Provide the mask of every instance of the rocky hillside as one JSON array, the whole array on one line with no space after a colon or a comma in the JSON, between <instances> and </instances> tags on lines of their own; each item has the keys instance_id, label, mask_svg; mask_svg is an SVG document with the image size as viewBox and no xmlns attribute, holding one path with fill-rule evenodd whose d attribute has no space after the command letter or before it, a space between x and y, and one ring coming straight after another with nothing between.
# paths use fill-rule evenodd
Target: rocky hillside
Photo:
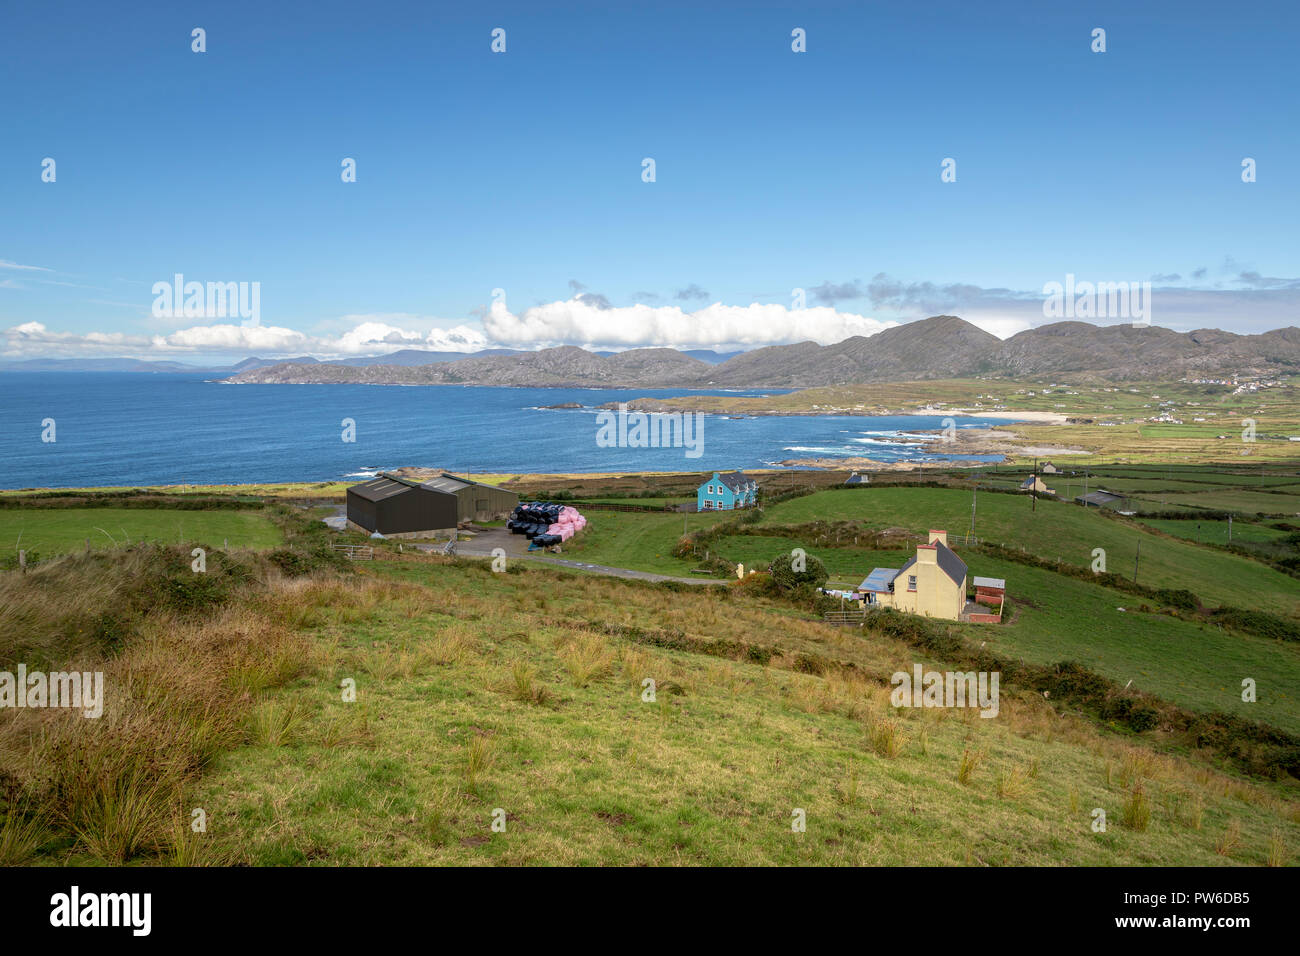
<instances>
[{"instance_id":1,"label":"rocky hillside","mask_svg":"<svg viewBox=\"0 0 1300 956\"><path fill-rule=\"evenodd\" d=\"M936 379L982 375L1027 376L1057 375L1108 380L1175 379L1186 376L1267 375L1300 372L1300 328L1290 327L1256 335L1242 335L1210 329L1181 334L1162 327L1098 326L1076 321L1054 323L1023 332L1004 341L955 316L937 316L891 328L870 337L856 336L826 347L810 342L745 351L720 364L710 364L668 348L651 348L601 355L572 346L506 355L487 355L419 366L376 365L356 367L291 362L245 371L226 380L237 383L465 384L506 386L673 387L800 387Z\"/></svg>"}]
</instances>

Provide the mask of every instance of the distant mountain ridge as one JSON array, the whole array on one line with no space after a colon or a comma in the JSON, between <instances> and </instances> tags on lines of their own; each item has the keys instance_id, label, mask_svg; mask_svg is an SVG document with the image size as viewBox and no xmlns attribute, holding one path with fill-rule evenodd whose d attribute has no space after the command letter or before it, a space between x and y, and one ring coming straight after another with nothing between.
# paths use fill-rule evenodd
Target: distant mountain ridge
<instances>
[{"instance_id":1,"label":"distant mountain ridge","mask_svg":"<svg viewBox=\"0 0 1300 956\"><path fill-rule=\"evenodd\" d=\"M1108 381L1193 377L1254 376L1300 373L1300 328L1290 327L1248 336L1208 328L1182 334L1165 328L1125 325L1097 326L1077 321L1059 322L1024 331L1004 341L958 317L945 314L892 327L869 337L855 336L825 347L811 342L755 349L713 364L672 348L651 348L599 354L571 346L502 355L479 354L449 362L414 365L376 364L363 366L290 362L245 370L226 380L233 383L309 384L452 384L509 386L750 388L801 387L963 377L1064 375Z\"/></svg>"},{"instance_id":2,"label":"distant mountain ridge","mask_svg":"<svg viewBox=\"0 0 1300 956\"><path fill-rule=\"evenodd\" d=\"M278 365L341 366L359 367L376 366L418 366L461 361L476 358L525 354L520 350L493 348L470 353L412 349L404 349L384 355L351 357L342 359L320 360L309 356L270 360L251 357L229 366L192 365L180 362L124 358L72 359L45 358L0 362L0 371L128 372L133 373L197 373L227 376ZM744 353L694 349L678 353L711 365L717 365ZM614 352L590 353L609 358L620 353Z\"/></svg>"}]
</instances>

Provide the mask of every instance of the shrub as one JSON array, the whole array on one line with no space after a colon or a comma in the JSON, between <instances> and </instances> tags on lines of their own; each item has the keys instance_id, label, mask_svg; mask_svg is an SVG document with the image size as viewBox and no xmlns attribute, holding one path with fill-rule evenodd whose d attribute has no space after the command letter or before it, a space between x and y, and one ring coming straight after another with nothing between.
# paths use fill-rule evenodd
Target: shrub
<instances>
[{"instance_id":1,"label":"shrub","mask_svg":"<svg viewBox=\"0 0 1300 956\"><path fill-rule=\"evenodd\" d=\"M802 560L802 569L796 569L796 558L793 552L778 557L771 562L769 570L776 585L781 591L805 591L810 592L824 586L829 576L827 569L821 560L811 555L803 555Z\"/></svg>"}]
</instances>

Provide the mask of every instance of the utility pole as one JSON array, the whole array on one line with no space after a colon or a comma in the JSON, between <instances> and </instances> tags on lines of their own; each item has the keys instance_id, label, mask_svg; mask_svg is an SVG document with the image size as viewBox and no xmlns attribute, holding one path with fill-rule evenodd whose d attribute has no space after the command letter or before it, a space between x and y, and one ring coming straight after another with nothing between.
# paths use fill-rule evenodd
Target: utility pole
<instances>
[{"instance_id":1,"label":"utility pole","mask_svg":"<svg viewBox=\"0 0 1300 956\"><path fill-rule=\"evenodd\" d=\"M973 536L975 532L976 522L976 513L977 501L976 499L978 483L972 488L972 514L970 530L970 536Z\"/></svg>"}]
</instances>

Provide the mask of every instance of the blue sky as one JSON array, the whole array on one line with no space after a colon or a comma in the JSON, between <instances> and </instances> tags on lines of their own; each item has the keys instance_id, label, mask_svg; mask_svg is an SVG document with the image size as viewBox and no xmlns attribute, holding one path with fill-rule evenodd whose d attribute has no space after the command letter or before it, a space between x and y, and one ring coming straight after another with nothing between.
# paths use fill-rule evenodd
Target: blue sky
<instances>
[{"instance_id":1,"label":"blue sky","mask_svg":"<svg viewBox=\"0 0 1300 956\"><path fill-rule=\"evenodd\" d=\"M1297 122L1299 12L1294 4L1029 2L753 4L624 4L260 3L10 4L0 30L0 75L5 92L0 152L0 357L140 355L195 361L250 355L370 354L400 347L682 346L748 347L811 338L824 342L941 312L957 313L1003 336L1043 322L1042 287L1053 280L1152 281L1153 322L1182 330L1212 326L1245 333L1294 324L1300 299L1300 126ZM259 322L155 315L153 285L179 273L192 282L259 282ZM357 182L340 181L342 158L357 160ZM955 158L957 182L940 182L941 160ZM807 53L791 52L793 28L807 30ZM1242 158L1257 161L1257 182L1241 182ZM506 29L506 53L491 52L491 30ZM191 52L193 27L206 30L207 52ZM1091 52L1093 28L1106 29L1106 53ZM44 158L56 160L56 182L41 182ZM641 181L644 157L655 159L656 182ZM805 288L807 310L793 309L792 289Z\"/></svg>"}]
</instances>

